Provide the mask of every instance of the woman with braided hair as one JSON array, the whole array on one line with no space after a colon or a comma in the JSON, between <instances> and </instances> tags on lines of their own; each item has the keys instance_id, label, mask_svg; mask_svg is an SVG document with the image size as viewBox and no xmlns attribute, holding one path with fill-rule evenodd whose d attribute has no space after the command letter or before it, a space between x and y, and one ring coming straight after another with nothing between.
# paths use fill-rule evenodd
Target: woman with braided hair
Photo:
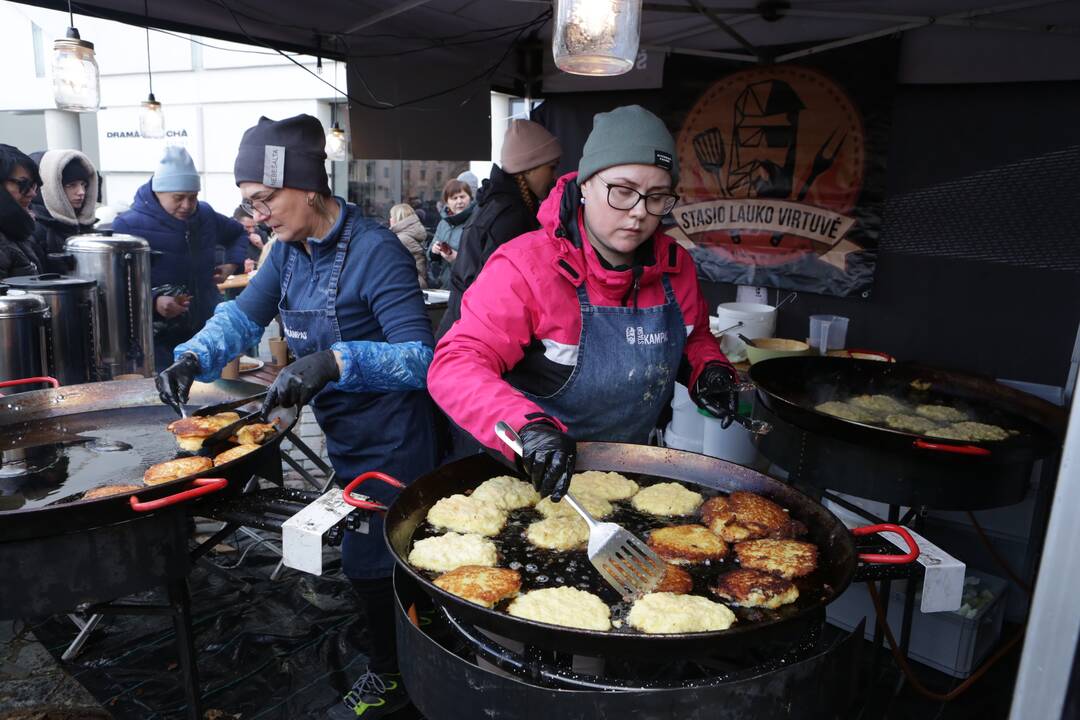
<instances>
[{"instance_id":1,"label":"woman with braided hair","mask_svg":"<svg viewBox=\"0 0 1080 720\"><path fill-rule=\"evenodd\" d=\"M462 295L477 277L489 257L497 248L515 237L541 228L536 213L554 185L556 167L562 155L562 149L558 140L542 126L529 120L513 120L504 137L499 165L493 165L491 173L477 193L477 206L462 233L458 254L451 271L448 305L435 339L444 335L459 317Z\"/></svg>"}]
</instances>

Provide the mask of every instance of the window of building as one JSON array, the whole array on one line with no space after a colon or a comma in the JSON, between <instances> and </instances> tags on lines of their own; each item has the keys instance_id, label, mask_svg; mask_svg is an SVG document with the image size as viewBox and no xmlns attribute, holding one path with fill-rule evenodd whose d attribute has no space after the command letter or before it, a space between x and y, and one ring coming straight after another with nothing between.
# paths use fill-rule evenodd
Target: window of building
<instances>
[{"instance_id":1,"label":"window of building","mask_svg":"<svg viewBox=\"0 0 1080 720\"><path fill-rule=\"evenodd\" d=\"M350 164L348 199L360 207L365 214L383 222L388 222L390 208L397 203L408 203L418 210L424 224L432 233L440 220L439 207L443 185L446 178L455 177L469 168L469 161L365 160L353 160Z\"/></svg>"}]
</instances>

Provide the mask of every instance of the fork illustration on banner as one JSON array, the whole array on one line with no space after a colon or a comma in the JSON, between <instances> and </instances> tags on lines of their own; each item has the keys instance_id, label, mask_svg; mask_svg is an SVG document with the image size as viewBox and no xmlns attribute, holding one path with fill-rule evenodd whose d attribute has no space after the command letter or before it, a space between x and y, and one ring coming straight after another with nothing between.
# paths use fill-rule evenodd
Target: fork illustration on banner
<instances>
[{"instance_id":1,"label":"fork illustration on banner","mask_svg":"<svg viewBox=\"0 0 1080 720\"><path fill-rule=\"evenodd\" d=\"M833 146L833 141L839 129L834 129L825 141L814 158L810 172L796 198L797 202L804 200L812 185L818 178L832 167L844 144L847 133L845 132Z\"/></svg>"}]
</instances>

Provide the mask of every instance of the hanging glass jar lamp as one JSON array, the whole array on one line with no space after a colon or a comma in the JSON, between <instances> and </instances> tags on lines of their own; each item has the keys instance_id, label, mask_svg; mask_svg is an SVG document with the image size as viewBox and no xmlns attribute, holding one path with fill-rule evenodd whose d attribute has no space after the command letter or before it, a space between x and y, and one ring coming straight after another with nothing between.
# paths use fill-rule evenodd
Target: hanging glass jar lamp
<instances>
[{"instance_id":1,"label":"hanging glass jar lamp","mask_svg":"<svg viewBox=\"0 0 1080 720\"><path fill-rule=\"evenodd\" d=\"M633 67L638 53L642 4L640 0L557 0L556 24L553 35L553 53L556 66L565 72L579 75L610 76L626 73Z\"/></svg>"},{"instance_id":2,"label":"hanging glass jar lamp","mask_svg":"<svg viewBox=\"0 0 1080 720\"><path fill-rule=\"evenodd\" d=\"M345 131L335 122L333 128L327 132L326 137L325 151L328 159L331 161L344 161L348 159L348 143Z\"/></svg>"},{"instance_id":3,"label":"hanging glass jar lamp","mask_svg":"<svg viewBox=\"0 0 1080 720\"><path fill-rule=\"evenodd\" d=\"M76 27L68 27L65 38L55 40L52 68L54 99L58 109L81 112L89 112L98 111L100 104L100 79L98 65L96 61L93 43L82 39Z\"/></svg>"}]
</instances>

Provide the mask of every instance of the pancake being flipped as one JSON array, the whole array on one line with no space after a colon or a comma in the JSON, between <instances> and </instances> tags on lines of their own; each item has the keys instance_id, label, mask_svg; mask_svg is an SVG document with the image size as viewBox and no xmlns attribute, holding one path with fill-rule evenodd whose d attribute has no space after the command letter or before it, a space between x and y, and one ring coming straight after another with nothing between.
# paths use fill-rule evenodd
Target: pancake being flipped
<instances>
[{"instance_id":1,"label":"pancake being flipped","mask_svg":"<svg viewBox=\"0 0 1080 720\"><path fill-rule=\"evenodd\" d=\"M466 565L447 572L434 580L435 585L457 596L484 607L491 608L500 601L517 595L521 586L521 575L514 570L473 565Z\"/></svg>"},{"instance_id":2,"label":"pancake being flipped","mask_svg":"<svg viewBox=\"0 0 1080 720\"><path fill-rule=\"evenodd\" d=\"M510 511L533 506L540 500L539 494L530 483L508 476L498 476L485 481L474 490L470 497L476 500L484 502L505 511Z\"/></svg>"},{"instance_id":3,"label":"pancake being flipped","mask_svg":"<svg viewBox=\"0 0 1080 720\"><path fill-rule=\"evenodd\" d=\"M665 574L660 583L654 591L657 593L664 593L685 594L691 592L693 588L693 580L690 574L681 568L667 562L665 569Z\"/></svg>"},{"instance_id":4,"label":"pancake being flipped","mask_svg":"<svg viewBox=\"0 0 1080 720\"><path fill-rule=\"evenodd\" d=\"M728 542L767 538L788 538L797 536L805 533L805 528L800 522L793 520L783 508L770 500L754 493L736 491L725 497L722 496L711 498L702 506L702 519L712 532Z\"/></svg>"},{"instance_id":5,"label":"pancake being flipped","mask_svg":"<svg viewBox=\"0 0 1080 720\"><path fill-rule=\"evenodd\" d=\"M83 495L81 499L84 500L97 499L114 495L126 493L142 489L145 485L125 484L119 484L117 485L110 485L100 486L87 491Z\"/></svg>"},{"instance_id":6,"label":"pancake being flipped","mask_svg":"<svg viewBox=\"0 0 1080 720\"><path fill-rule=\"evenodd\" d=\"M421 569L439 572L447 572L463 566L473 565L492 567L497 563L497 552L493 542L478 535L449 532L444 535L417 540L414 544L408 558L409 563Z\"/></svg>"},{"instance_id":7,"label":"pancake being flipped","mask_svg":"<svg viewBox=\"0 0 1080 720\"><path fill-rule=\"evenodd\" d=\"M632 498L632 506L640 511L654 515L663 516L687 516L693 514L703 502L703 496L675 482L666 482L652 485L641 490Z\"/></svg>"},{"instance_id":8,"label":"pancake being flipped","mask_svg":"<svg viewBox=\"0 0 1080 720\"><path fill-rule=\"evenodd\" d=\"M700 596L658 592L645 595L633 604L627 618L632 627L649 634L663 634L708 632L728 629L736 620L734 613L724 605Z\"/></svg>"},{"instance_id":9,"label":"pancake being flipped","mask_svg":"<svg viewBox=\"0 0 1080 720\"><path fill-rule=\"evenodd\" d=\"M806 575L814 571L817 566L817 547L812 543L794 540L762 539L737 543L734 548L740 564L744 568L758 570L780 576L788 580Z\"/></svg>"},{"instance_id":10,"label":"pancake being flipped","mask_svg":"<svg viewBox=\"0 0 1080 720\"><path fill-rule=\"evenodd\" d=\"M607 631L611 628L609 607L597 596L589 592L565 586L528 591L512 601L507 612L513 616L544 623L597 631Z\"/></svg>"},{"instance_id":11,"label":"pancake being flipped","mask_svg":"<svg viewBox=\"0 0 1080 720\"><path fill-rule=\"evenodd\" d=\"M640 489L637 483L616 472L586 471L573 475L569 489L577 498L580 494L585 494L611 501L617 501L629 499L635 495Z\"/></svg>"},{"instance_id":12,"label":"pancake being flipped","mask_svg":"<svg viewBox=\"0 0 1080 720\"><path fill-rule=\"evenodd\" d=\"M153 485L168 482L213 468L213 462L210 458L193 456L180 458L151 466L145 471L143 480L146 485Z\"/></svg>"},{"instance_id":13,"label":"pancake being flipped","mask_svg":"<svg viewBox=\"0 0 1080 720\"><path fill-rule=\"evenodd\" d=\"M708 529L700 525L691 524L660 528L652 531L649 535L647 545L667 562L678 565L698 564L721 559L727 555L728 547L722 539Z\"/></svg>"},{"instance_id":14,"label":"pancake being flipped","mask_svg":"<svg viewBox=\"0 0 1080 720\"><path fill-rule=\"evenodd\" d=\"M203 417L192 416L174 421L167 426L167 430L173 433L181 450L196 452L200 450L205 439L230 424L240 419L239 414L234 412L225 412Z\"/></svg>"},{"instance_id":15,"label":"pancake being flipped","mask_svg":"<svg viewBox=\"0 0 1080 720\"><path fill-rule=\"evenodd\" d=\"M215 456L212 463L217 466L230 462L259 449L259 444L241 444Z\"/></svg>"},{"instance_id":16,"label":"pancake being flipped","mask_svg":"<svg viewBox=\"0 0 1080 720\"><path fill-rule=\"evenodd\" d=\"M558 551L570 551L585 547L588 541L589 533L588 524L579 516L553 516L530 524L526 530L526 539L533 545L540 548Z\"/></svg>"},{"instance_id":17,"label":"pancake being flipped","mask_svg":"<svg viewBox=\"0 0 1080 720\"><path fill-rule=\"evenodd\" d=\"M796 601L800 594L794 584L788 580L755 570L743 568L735 570L721 575L710 589L713 593L730 604L741 607L773 609Z\"/></svg>"},{"instance_id":18,"label":"pancake being flipped","mask_svg":"<svg viewBox=\"0 0 1080 720\"><path fill-rule=\"evenodd\" d=\"M613 505L607 500L588 494L573 493L574 497L585 510L596 519L601 519L610 516L614 510ZM536 505L535 509L546 518L557 517L565 517L582 518L569 503L561 501L553 502L549 496L544 498Z\"/></svg>"},{"instance_id":19,"label":"pancake being flipped","mask_svg":"<svg viewBox=\"0 0 1080 720\"><path fill-rule=\"evenodd\" d=\"M240 428L236 433L235 440L238 444L243 445L251 444L258 445L263 443L274 435L276 431L275 425L271 423L251 423Z\"/></svg>"},{"instance_id":20,"label":"pancake being flipped","mask_svg":"<svg viewBox=\"0 0 1080 720\"><path fill-rule=\"evenodd\" d=\"M462 533L470 533L486 536L495 536L501 531L507 519L505 511L481 501L462 494L457 494L439 500L428 510L427 521L434 526Z\"/></svg>"}]
</instances>

